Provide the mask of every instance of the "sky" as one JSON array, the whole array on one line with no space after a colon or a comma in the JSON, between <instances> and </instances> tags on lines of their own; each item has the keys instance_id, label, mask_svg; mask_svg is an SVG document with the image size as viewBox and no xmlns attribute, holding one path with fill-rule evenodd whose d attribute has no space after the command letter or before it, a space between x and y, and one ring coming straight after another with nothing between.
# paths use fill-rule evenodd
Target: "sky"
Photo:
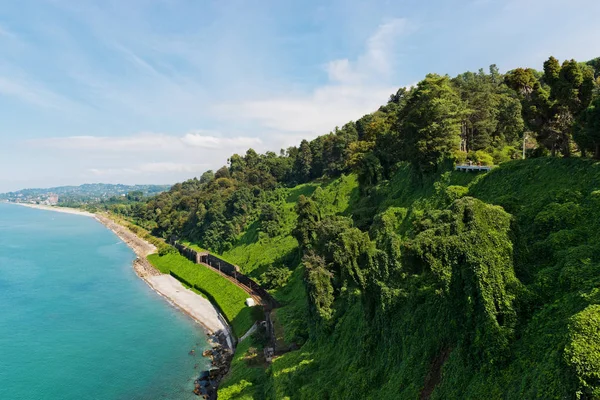
<instances>
[{"instance_id":1,"label":"sky","mask_svg":"<svg viewBox=\"0 0 600 400\"><path fill-rule=\"evenodd\" d=\"M260 152L275 151L321 135L377 109L400 87L414 85L429 72L454 75L497 64L502 72L521 66L541 69L543 61L552 55L560 59L588 60L600 56L600 0L429 0L341 0L337 1L237 0L206 1L202 0L22 0L2 2L0 9L0 192L29 188L88 183L167 184L191 178L226 164L229 156L251 147Z\"/></svg>"}]
</instances>

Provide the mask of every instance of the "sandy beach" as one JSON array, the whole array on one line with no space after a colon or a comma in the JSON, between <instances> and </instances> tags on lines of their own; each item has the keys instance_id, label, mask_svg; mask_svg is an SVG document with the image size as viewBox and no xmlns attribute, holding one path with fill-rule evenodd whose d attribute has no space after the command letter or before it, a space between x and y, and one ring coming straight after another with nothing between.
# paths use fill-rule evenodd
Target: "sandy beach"
<instances>
[{"instance_id":1,"label":"sandy beach","mask_svg":"<svg viewBox=\"0 0 600 400\"><path fill-rule=\"evenodd\" d=\"M167 299L174 305L179 308L204 327L207 332L211 333L223 332L226 336L229 348L233 348L232 339L225 324L217 311L210 301L200 296L189 289L184 288L179 281L170 275L160 274L161 275L149 276L145 278L148 284L157 292Z\"/></svg>"},{"instance_id":2,"label":"sandy beach","mask_svg":"<svg viewBox=\"0 0 600 400\"><path fill-rule=\"evenodd\" d=\"M230 348L233 348L233 342L229 328L210 301L186 288L176 279L170 275L164 274L154 268L146 259L148 255L157 252L156 246L139 237L127 228L121 225L104 215L96 214L96 219L112 231L134 251L138 257L133 263L134 270L150 287L177 308L184 312L202 326L208 334L223 333Z\"/></svg>"},{"instance_id":3,"label":"sandy beach","mask_svg":"<svg viewBox=\"0 0 600 400\"><path fill-rule=\"evenodd\" d=\"M133 267L137 275L141 278L156 292L164 298L171 304L188 315L204 328L207 334L224 333L229 348L233 349L233 340L228 326L211 302L203 297L184 287L180 282L170 275L163 274L151 265L145 257L157 251L156 247L152 244L139 237L126 227L119 224L105 215L95 214L80 210L70 208L21 203L10 203L32 208L79 215L89 217L93 217L113 232L134 251L137 257L133 262Z\"/></svg>"},{"instance_id":4,"label":"sandy beach","mask_svg":"<svg viewBox=\"0 0 600 400\"><path fill-rule=\"evenodd\" d=\"M14 204L31 208L39 209L43 210L52 211L70 214L74 214L84 216L91 217L95 217L95 214L85 211L72 208L52 206L35 204L25 203L15 203L11 202L7 204Z\"/></svg>"}]
</instances>

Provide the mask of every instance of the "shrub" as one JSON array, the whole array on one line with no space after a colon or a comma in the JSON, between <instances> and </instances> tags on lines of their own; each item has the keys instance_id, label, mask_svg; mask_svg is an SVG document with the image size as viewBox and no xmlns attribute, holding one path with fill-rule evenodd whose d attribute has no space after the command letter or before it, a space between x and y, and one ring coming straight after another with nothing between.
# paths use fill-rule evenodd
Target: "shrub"
<instances>
[{"instance_id":1,"label":"shrub","mask_svg":"<svg viewBox=\"0 0 600 400\"><path fill-rule=\"evenodd\" d=\"M269 289L275 289L284 287L288 281L292 273L292 271L287 268L283 267L270 267L265 273L261 275L261 282Z\"/></svg>"},{"instance_id":2,"label":"shrub","mask_svg":"<svg viewBox=\"0 0 600 400\"><path fill-rule=\"evenodd\" d=\"M463 186L453 185L446 187L445 193L450 203L451 202L452 202L467 195L468 193L468 188Z\"/></svg>"},{"instance_id":3,"label":"shrub","mask_svg":"<svg viewBox=\"0 0 600 400\"><path fill-rule=\"evenodd\" d=\"M455 151L453 154L453 156L455 164L460 165L466 163L467 157L467 152L461 151Z\"/></svg>"},{"instance_id":4,"label":"shrub","mask_svg":"<svg viewBox=\"0 0 600 400\"><path fill-rule=\"evenodd\" d=\"M541 211L535 216L534 223L537 229L541 233L548 233L570 228L574 226L579 221L581 214L581 208L579 205L572 202L567 202L563 204L553 203L548 204L545 209Z\"/></svg>"},{"instance_id":5,"label":"shrub","mask_svg":"<svg viewBox=\"0 0 600 400\"><path fill-rule=\"evenodd\" d=\"M573 371L577 377L579 389L575 396L579 399L596 399L600 397L600 388L597 386L600 381L600 305L595 304L589 306L572 317L569 326L569 341L565 348L565 361Z\"/></svg>"},{"instance_id":6,"label":"shrub","mask_svg":"<svg viewBox=\"0 0 600 400\"><path fill-rule=\"evenodd\" d=\"M506 146L500 149L495 149L493 152L493 160L494 164L498 164L520 158L521 156L521 151L511 146Z\"/></svg>"},{"instance_id":7,"label":"shrub","mask_svg":"<svg viewBox=\"0 0 600 400\"><path fill-rule=\"evenodd\" d=\"M469 157L474 158L474 161L477 162L481 163L483 165L489 166L494 164L492 156L484 151L479 150Z\"/></svg>"}]
</instances>

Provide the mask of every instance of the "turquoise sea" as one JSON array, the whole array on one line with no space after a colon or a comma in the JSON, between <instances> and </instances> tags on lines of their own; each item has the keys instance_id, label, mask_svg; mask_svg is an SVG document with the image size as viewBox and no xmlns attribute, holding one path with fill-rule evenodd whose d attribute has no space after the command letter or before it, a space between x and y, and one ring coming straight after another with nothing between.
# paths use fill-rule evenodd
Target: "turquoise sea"
<instances>
[{"instance_id":1,"label":"turquoise sea","mask_svg":"<svg viewBox=\"0 0 600 400\"><path fill-rule=\"evenodd\" d=\"M135 254L110 231L92 218L34 209L8 204L0 204L0 399L28 400L53 399L65 400L100 399L198 399L193 393L193 381L201 369L208 365L208 361L199 355L207 345L205 333L192 320L172 307L134 274L131 264ZM187 355L194 347L198 356Z\"/></svg>"}]
</instances>

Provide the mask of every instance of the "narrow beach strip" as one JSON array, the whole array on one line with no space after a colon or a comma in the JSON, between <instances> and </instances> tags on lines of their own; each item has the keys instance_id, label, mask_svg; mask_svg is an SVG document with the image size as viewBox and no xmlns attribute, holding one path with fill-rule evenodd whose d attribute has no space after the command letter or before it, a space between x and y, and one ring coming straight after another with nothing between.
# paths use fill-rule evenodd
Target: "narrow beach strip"
<instances>
[{"instance_id":1,"label":"narrow beach strip","mask_svg":"<svg viewBox=\"0 0 600 400\"><path fill-rule=\"evenodd\" d=\"M27 203L7 202L7 204L14 204L31 208L64 213L68 214L72 214L84 216L89 217L95 217L95 214L85 211L72 208L54 206L35 204Z\"/></svg>"},{"instance_id":2,"label":"narrow beach strip","mask_svg":"<svg viewBox=\"0 0 600 400\"><path fill-rule=\"evenodd\" d=\"M134 261L133 266L136 273L142 279L156 292L164 298L171 304L185 313L202 326L208 335L222 333L225 337L229 348L233 349L233 339L230 333L230 328L226 324L214 305L208 300L183 286L179 281L170 275L163 274L152 266L146 259L148 255L156 253L156 246L139 237L126 227L103 215L95 214L96 219L112 231L135 252L138 258Z\"/></svg>"},{"instance_id":3,"label":"narrow beach strip","mask_svg":"<svg viewBox=\"0 0 600 400\"><path fill-rule=\"evenodd\" d=\"M176 279L170 275L161 273L149 263L146 257L157 252L157 247L143 239L127 228L104 215L71 208L23 203L8 203L44 210L72 214L94 218L114 233L128 246L133 250L137 257L133 262L134 271L142 279L157 293L173 306L186 314L201 326L208 335L216 335L223 334L230 349L234 349L233 341L230 328L221 316L214 305L207 299L186 288Z\"/></svg>"}]
</instances>

